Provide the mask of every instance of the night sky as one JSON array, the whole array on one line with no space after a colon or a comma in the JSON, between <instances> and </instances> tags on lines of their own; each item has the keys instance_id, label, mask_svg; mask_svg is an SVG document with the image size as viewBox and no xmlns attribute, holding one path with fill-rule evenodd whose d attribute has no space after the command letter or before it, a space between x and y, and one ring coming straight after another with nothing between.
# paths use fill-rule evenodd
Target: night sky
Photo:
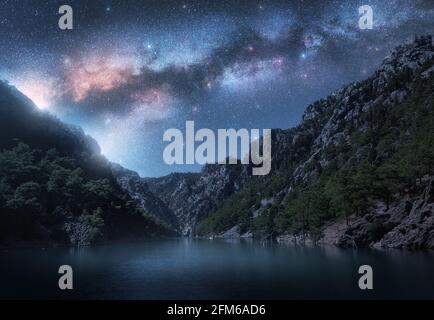
<instances>
[{"instance_id":1,"label":"night sky","mask_svg":"<svg viewBox=\"0 0 434 320\"><path fill-rule=\"evenodd\" d=\"M63 121L79 125L97 140L108 159L147 176L159 176L174 171L199 170L199 166L166 166L163 161L163 132L171 127L184 130L185 120L194 120L197 128L286 128L296 125L308 104L350 82L369 77L392 48L408 40L415 34L432 34L434 30L434 0L328 1L323 0L287 1L143 1L124 0L120 1L46 1L0 0L0 78L8 81L30 97L41 110L54 114ZM60 30L58 8L65 3L74 8L74 30ZM358 6L370 4L374 11L374 30L360 30Z\"/></svg>"}]
</instances>

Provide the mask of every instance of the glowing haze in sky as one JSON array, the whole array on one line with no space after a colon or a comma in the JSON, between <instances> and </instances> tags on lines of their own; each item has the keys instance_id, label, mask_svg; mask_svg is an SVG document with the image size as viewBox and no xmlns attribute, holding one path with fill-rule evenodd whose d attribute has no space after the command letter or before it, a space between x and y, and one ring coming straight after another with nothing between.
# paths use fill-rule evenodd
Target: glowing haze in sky
<instances>
[{"instance_id":1,"label":"glowing haze in sky","mask_svg":"<svg viewBox=\"0 0 434 320\"><path fill-rule=\"evenodd\" d=\"M132 1L16 1L0 0L0 76L28 95L38 107L54 114L64 121L81 126L98 141L104 154L110 159L145 176L159 176L174 171L199 170L198 166L166 166L163 161L163 131L173 127L183 129L186 120L194 120L197 127L218 128L286 128L296 125L307 105L349 82L368 77L392 48L419 34L433 33L434 27L434 2L429 0L355 1L306 0L302 1ZM74 10L74 30L59 30L57 9L63 4L70 4ZM360 30L358 6L370 4L374 11L374 30Z\"/></svg>"}]
</instances>

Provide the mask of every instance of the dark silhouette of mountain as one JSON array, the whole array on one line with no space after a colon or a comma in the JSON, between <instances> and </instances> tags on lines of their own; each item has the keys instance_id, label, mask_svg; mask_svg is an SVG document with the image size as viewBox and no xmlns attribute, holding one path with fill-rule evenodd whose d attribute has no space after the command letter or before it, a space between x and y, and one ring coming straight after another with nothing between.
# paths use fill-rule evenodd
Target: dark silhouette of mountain
<instances>
[{"instance_id":1,"label":"dark silhouette of mountain","mask_svg":"<svg viewBox=\"0 0 434 320\"><path fill-rule=\"evenodd\" d=\"M65 124L49 114L37 109L33 102L13 87L0 81L0 220L0 241L9 243L18 241L83 244L103 241L145 238L173 234L168 226L149 212L145 212L118 184L111 171L111 164L100 154L100 150L96 142L79 128Z\"/></svg>"}]
</instances>

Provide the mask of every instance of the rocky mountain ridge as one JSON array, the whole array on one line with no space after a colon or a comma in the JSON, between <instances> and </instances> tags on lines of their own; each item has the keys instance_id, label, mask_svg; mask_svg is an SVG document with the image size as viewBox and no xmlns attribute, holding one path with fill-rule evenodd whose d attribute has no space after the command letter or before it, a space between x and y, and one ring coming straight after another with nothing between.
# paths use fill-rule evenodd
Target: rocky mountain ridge
<instances>
[{"instance_id":1,"label":"rocky mountain ridge","mask_svg":"<svg viewBox=\"0 0 434 320\"><path fill-rule=\"evenodd\" d=\"M169 207L177 218L184 235L197 234L228 237L249 236L277 236L288 233L272 226L281 218L289 219L291 225L295 226L299 218L290 216L295 194L307 194L317 183L327 179L333 180L336 172L359 169L365 163L376 169L393 160L395 156L409 144L412 137L418 135L416 120L425 119L421 114L431 110L434 99L433 86L434 53L432 36L421 36L406 44L398 47L386 58L374 74L366 80L355 82L308 106L299 125L286 130L277 129L272 131L272 171L268 176L258 177L251 176L249 166L235 165L206 165L200 174L172 174L162 178L143 179L148 185L149 189ZM391 247L431 247L431 240L409 240L408 224L414 224L414 220L405 218L402 209L402 195L395 192L391 197L394 202L390 209L367 210L367 214L354 220L350 226L344 226L333 244L347 246L350 241L357 245L371 245ZM403 207L415 207L410 216L420 217L433 210L431 203L414 188L412 200ZM383 229L374 241L360 230L376 224L371 222L389 215L393 222ZM334 215L324 215L323 222L314 222L319 226L315 239L324 239L323 231ZM425 219L424 236L430 239L433 225L430 219ZM290 231L289 237L305 237L309 232ZM396 227L405 230L406 237L397 235ZM244 212L238 215L232 207ZM261 228L268 229L272 231L260 232ZM423 207L417 205L424 198ZM428 138L432 137L433 132L428 132ZM381 207L382 203L377 201L377 207ZM260 227L254 227L261 220Z\"/></svg>"}]
</instances>

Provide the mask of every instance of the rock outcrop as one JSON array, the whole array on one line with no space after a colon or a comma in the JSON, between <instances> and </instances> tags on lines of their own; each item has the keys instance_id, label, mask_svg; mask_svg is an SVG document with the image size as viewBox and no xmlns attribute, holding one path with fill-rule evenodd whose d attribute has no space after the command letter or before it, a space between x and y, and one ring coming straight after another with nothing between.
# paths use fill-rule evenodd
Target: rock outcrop
<instances>
[{"instance_id":1,"label":"rock outcrop","mask_svg":"<svg viewBox=\"0 0 434 320\"><path fill-rule=\"evenodd\" d=\"M135 172L122 167L118 164L112 163L111 165L112 171L119 185L138 203L145 213L150 214L163 221L171 227L173 231L178 232L180 231L180 226L177 218L169 207L159 198L150 191L147 183Z\"/></svg>"},{"instance_id":2,"label":"rock outcrop","mask_svg":"<svg viewBox=\"0 0 434 320\"><path fill-rule=\"evenodd\" d=\"M362 217L356 219L343 231L338 236L335 242L328 242L346 248L368 247L379 248L394 248L417 249L425 248L434 249L434 177L430 177L424 184L425 186L421 194L410 199L399 201L395 203L387 210L383 207L379 207Z\"/></svg>"},{"instance_id":3,"label":"rock outcrop","mask_svg":"<svg viewBox=\"0 0 434 320\"><path fill-rule=\"evenodd\" d=\"M190 173L176 173L160 178L150 178L144 179L148 184L151 191L165 202L172 211L179 221L180 226L183 235L187 236L192 234L193 227L204 217L210 212L215 209L229 196L240 189L243 180L242 175L247 176L246 172L247 168L240 165L206 165L200 174Z\"/></svg>"}]
</instances>

